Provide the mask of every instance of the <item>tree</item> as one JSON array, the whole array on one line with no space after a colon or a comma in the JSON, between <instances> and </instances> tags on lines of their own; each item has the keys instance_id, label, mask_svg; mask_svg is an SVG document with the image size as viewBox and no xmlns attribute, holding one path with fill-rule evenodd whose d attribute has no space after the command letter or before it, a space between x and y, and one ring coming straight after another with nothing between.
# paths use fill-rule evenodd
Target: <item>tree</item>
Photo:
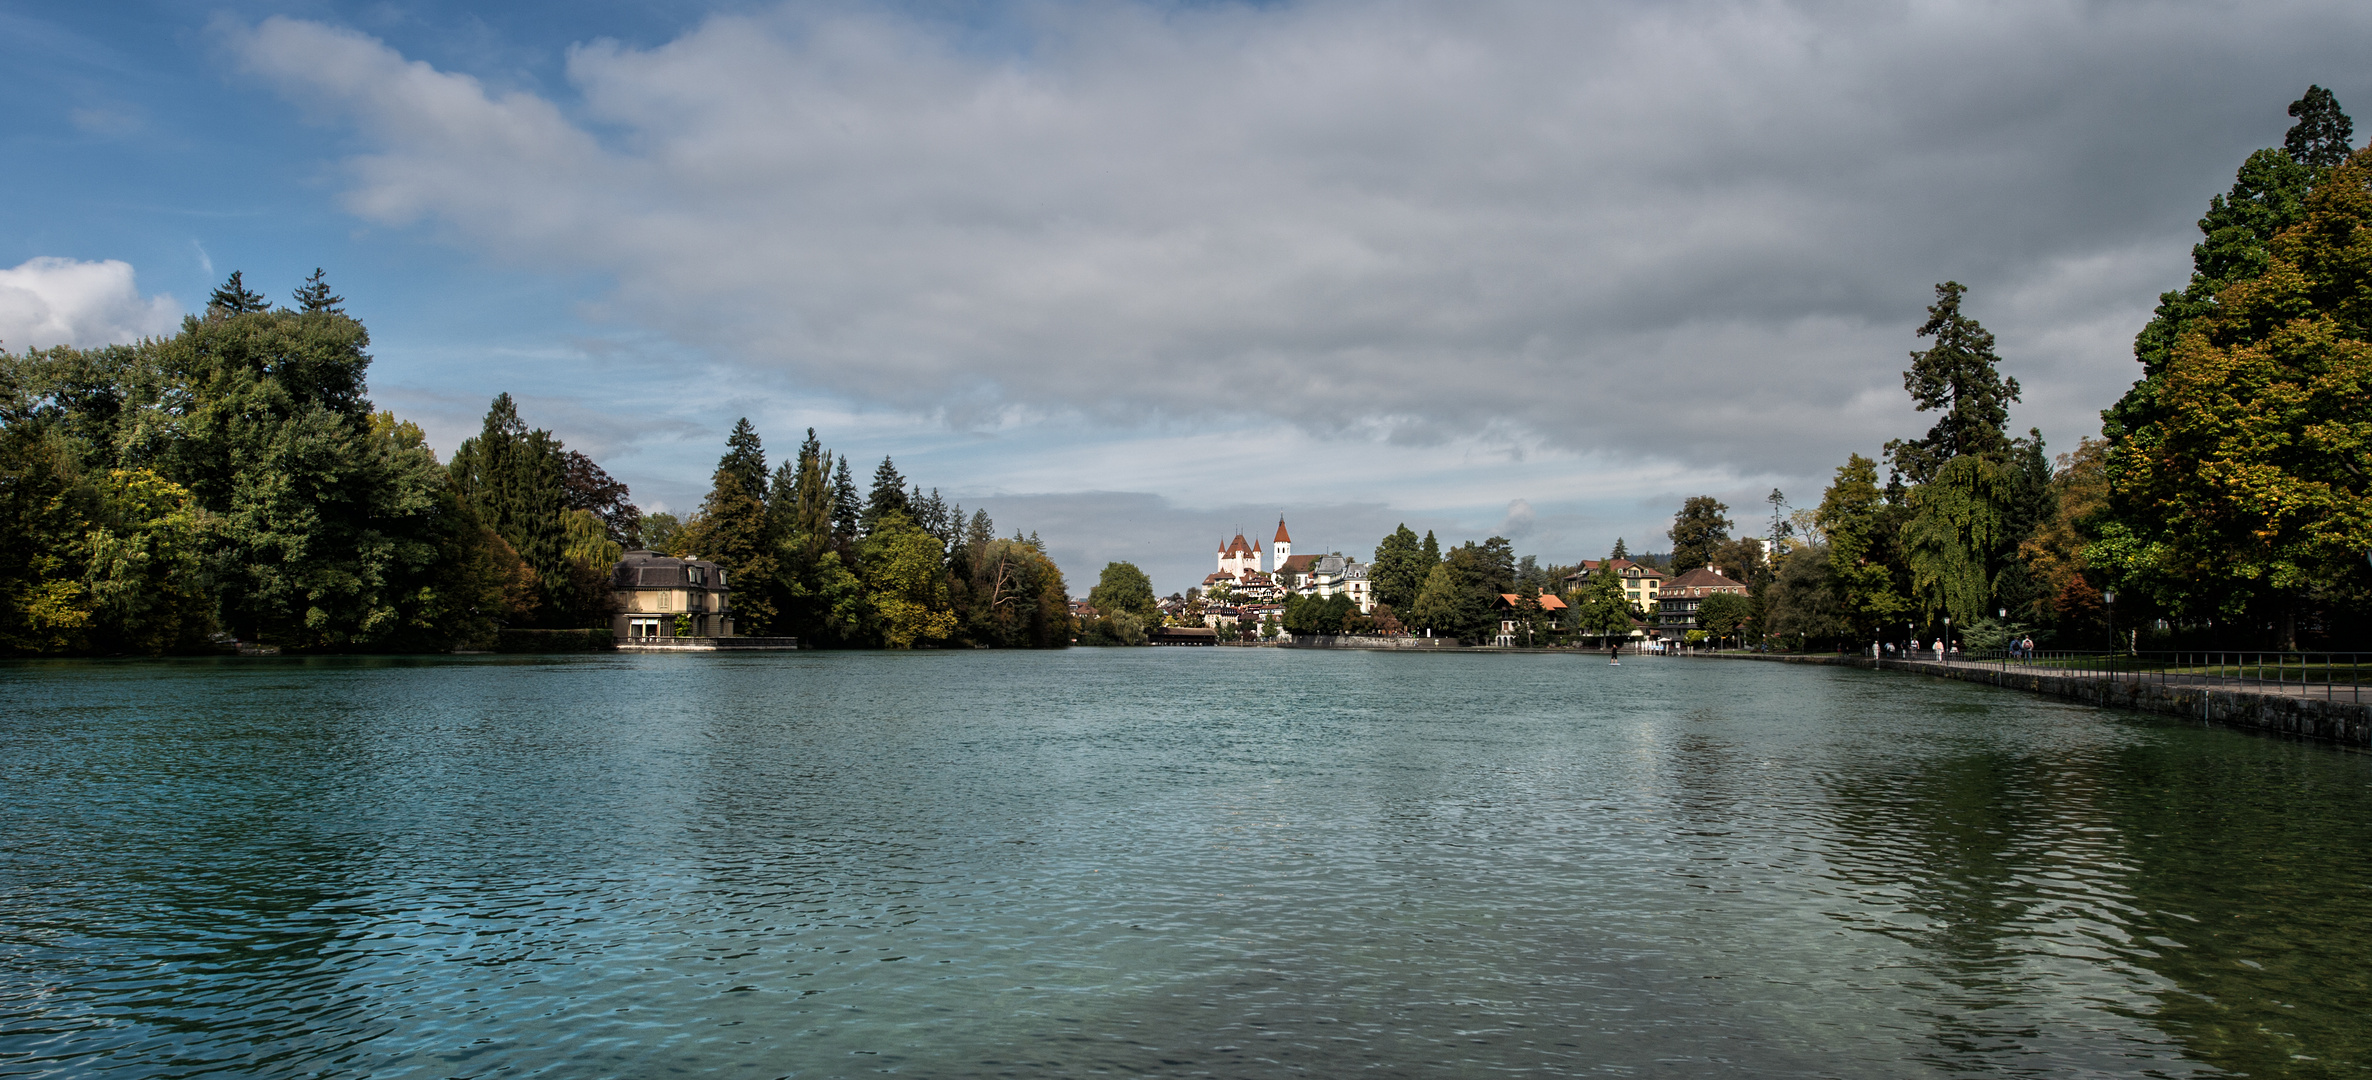
<instances>
[{"instance_id":1,"label":"tree","mask_svg":"<svg viewBox=\"0 0 2372 1080\"><path fill-rule=\"evenodd\" d=\"M1876 482L1876 461L1853 453L1846 464L1838 468L1815 516L1827 540L1828 586L1836 596L1838 616L1855 635L1878 633L1908 612L1907 582L1897 580L1895 552L1900 516L1899 508L1890 505Z\"/></svg>"},{"instance_id":2,"label":"tree","mask_svg":"<svg viewBox=\"0 0 2372 1080\"><path fill-rule=\"evenodd\" d=\"M832 483L832 517L834 542L845 550L859 535L864 508L845 455L840 455Z\"/></svg>"},{"instance_id":3,"label":"tree","mask_svg":"<svg viewBox=\"0 0 2372 1080\"><path fill-rule=\"evenodd\" d=\"M1634 628L1632 608L1621 578L1612 565L1617 556L1610 554L1608 559L1585 579L1574 606L1575 629L1580 636L1603 638L1614 636L1628 637Z\"/></svg>"},{"instance_id":4,"label":"tree","mask_svg":"<svg viewBox=\"0 0 2372 1080\"><path fill-rule=\"evenodd\" d=\"M2052 515L2021 539L2018 557L2035 584L2037 597L2023 609L2013 609L2013 617L2061 623L2082 631L2100 616L2099 591L2086 580L2091 522L2108 504L2108 485L2103 463L2104 443L2086 437L2072 454L2062 454L2051 479Z\"/></svg>"},{"instance_id":5,"label":"tree","mask_svg":"<svg viewBox=\"0 0 2372 1080\"><path fill-rule=\"evenodd\" d=\"M1610 559L1619 560L1627 559L1629 555L1623 538L1618 537L1609 556Z\"/></svg>"},{"instance_id":6,"label":"tree","mask_svg":"<svg viewBox=\"0 0 2372 1080\"><path fill-rule=\"evenodd\" d=\"M744 417L728 437L727 448L712 474L712 488L699 511L686 526L680 542L699 556L715 561L725 570L727 582L733 586L732 603L738 631L761 634L775 632L780 613L776 606L773 585L778 579L779 567L772 518L765 501L767 476L760 437Z\"/></svg>"},{"instance_id":7,"label":"tree","mask_svg":"<svg viewBox=\"0 0 2372 1080\"><path fill-rule=\"evenodd\" d=\"M1401 610L1411 604L1431 567L1422 544L1414 532L1403 524L1377 544L1370 572L1370 579L1378 602Z\"/></svg>"},{"instance_id":8,"label":"tree","mask_svg":"<svg viewBox=\"0 0 2372 1080\"><path fill-rule=\"evenodd\" d=\"M2172 613L2212 610L2221 602L2197 595L2192 580L2166 574L2157 555L2172 542L2158 508L2134 501L2138 487L2128 475L2135 463L2161 455L2166 437L2165 374L2176 346L2195 323L2219 310L2218 296L2235 283L2257 280L2267 269L2272 238L2304 220L2308 195L2320 178L2343 160L2353 127L2330 94L2317 85L2289 109L2298 120L2285 139L2285 149L2258 150L2243 163L2228 194L2215 196L2199 225L2204 238L2193 249L2193 272L2185 290L2163 294L2153 318L2135 339L2135 354L2143 373L2121 400L2103 413L2102 473L2108 484L2108 502L2091 527L2099 535L2088 558L2093 572L2149 609Z\"/></svg>"},{"instance_id":9,"label":"tree","mask_svg":"<svg viewBox=\"0 0 2372 1080\"><path fill-rule=\"evenodd\" d=\"M1753 605L1747 597L1733 593L1715 593L1703 599L1697 613L1698 625L1717 638L1738 635L1754 616Z\"/></svg>"},{"instance_id":10,"label":"tree","mask_svg":"<svg viewBox=\"0 0 2372 1080\"><path fill-rule=\"evenodd\" d=\"M612 477L588 456L579 451L569 450L562 456L561 475L567 509L589 512L599 519L608 538L621 546L641 546L641 512L632 501L628 486Z\"/></svg>"},{"instance_id":11,"label":"tree","mask_svg":"<svg viewBox=\"0 0 2372 1080\"><path fill-rule=\"evenodd\" d=\"M1927 618L1947 615L1965 624L1991 607L1995 551L2019 539L2007 530L2005 510L2012 502L2013 473L2001 462L1989 456L1972 454L1953 458L1928 482L1910 490L1911 517L1902 538L1911 575L1911 595Z\"/></svg>"},{"instance_id":12,"label":"tree","mask_svg":"<svg viewBox=\"0 0 2372 1080\"><path fill-rule=\"evenodd\" d=\"M1490 640L1495 634L1494 606L1499 595L1513 590L1510 544L1504 538L1494 537L1482 544L1467 543L1449 552L1428 575L1412 605L1409 617L1411 625L1475 643Z\"/></svg>"},{"instance_id":13,"label":"tree","mask_svg":"<svg viewBox=\"0 0 2372 1080\"><path fill-rule=\"evenodd\" d=\"M1721 545L1728 541L1732 523L1726 516L1729 507L1710 496L1695 496L1687 499L1667 533L1673 545L1670 555L1672 570L1683 573L1710 564Z\"/></svg>"},{"instance_id":14,"label":"tree","mask_svg":"<svg viewBox=\"0 0 2372 1080\"><path fill-rule=\"evenodd\" d=\"M860 519L860 531L870 534L882 517L892 512L911 512L904 479L886 454L874 475L871 489Z\"/></svg>"},{"instance_id":15,"label":"tree","mask_svg":"<svg viewBox=\"0 0 2372 1080\"><path fill-rule=\"evenodd\" d=\"M1833 565L1828 552L1820 545L1807 543L1796 547L1780 558L1762 599L1762 623L1769 635L1794 639L1799 646L1816 641L1831 641L1850 629L1840 615L1837 595L1830 582Z\"/></svg>"},{"instance_id":16,"label":"tree","mask_svg":"<svg viewBox=\"0 0 2372 1080\"><path fill-rule=\"evenodd\" d=\"M2194 321L2178 341L2165 373L2160 437L2138 441L2111 490L2147 512L2162 530L2134 560L2149 564L2156 582L2183 582L2182 593L2161 598L2184 614L2273 619L2278 644L2292 646L2296 609L2311 590L2363 579L2363 551L2372 550L2372 396L2372 314L2361 298L2372 290L2372 152L2359 152L2337 167L2308 196L2305 220L2273 238L2263 275L2225 287L2215 311Z\"/></svg>"},{"instance_id":17,"label":"tree","mask_svg":"<svg viewBox=\"0 0 2372 1080\"><path fill-rule=\"evenodd\" d=\"M538 582L540 622L561 627L588 625L604 618L602 609L586 610L579 567L568 559L568 514L571 510L564 447L545 429L529 429L509 394L501 393L491 403L480 433L457 448L446 474L455 494L477 519L500 535L534 572Z\"/></svg>"},{"instance_id":18,"label":"tree","mask_svg":"<svg viewBox=\"0 0 2372 1080\"><path fill-rule=\"evenodd\" d=\"M337 315L344 315L342 305L345 298L334 294L326 283L322 269L317 268L293 294L300 312L308 314L323 313Z\"/></svg>"},{"instance_id":19,"label":"tree","mask_svg":"<svg viewBox=\"0 0 2372 1080\"><path fill-rule=\"evenodd\" d=\"M2285 135L2284 150L2294 161L2318 170L2325 170L2338 166L2348 158L2352 149L2352 121L2342 110L2331 92L2317 85L2311 85L2303 96L2288 107L2287 114L2299 121Z\"/></svg>"},{"instance_id":20,"label":"tree","mask_svg":"<svg viewBox=\"0 0 2372 1080\"><path fill-rule=\"evenodd\" d=\"M228 318L245 314L269 311L269 303L263 295L244 288L241 272L234 270L223 285L218 287L210 294L207 312L209 318Z\"/></svg>"},{"instance_id":21,"label":"tree","mask_svg":"<svg viewBox=\"0 0 2372 1080\"><path fill-rule=\"evenodd\" d=\"M1440 545L1432 531L1428 530L1424 538L1420 549L1429 574L1431 566L1439 563L1442 559L1442 551Z\"/></svg>"},{"instance_id":22,"label":"tree","mask_svg":"<svg viewBox=\"0 0 2372 1080\"><path fill-rule=\"evenodd\" d=\"M678 542L681 536L681 523L673 513L657 512L641 516L643 546L647 549L662 554L679 555L684 554Z\"/></svg>"},{"instance_id":23,"label":"tree","mask_svg":"<svg viewBox=\"0 0 2372 1080\"><path fill-rule=\"evenodd\" d=\"M1158 603L1149 580L1141 570L1130 562L1110 562L1103 570L1098 583L1089 594L1088 603L1104 616L1123 612L1133 615L1147 625L1159 625Z\"/></svg>"},{"instance_id":24,"label":"tree","mask_svg":"<svg viewBox=\"0 0 2372 1080\"><path fill-rule=\"evenodd\" d=\"M860 566L868 591L868 601L879 622L883 643L892 649L909 649L918 644L941 642L951 636L959 623L951 604L941 545L900 510L892 510L877 519L860 546Z\"/></svg>"},{"instance_id":25,"label":"tree","mask_svg":"<svg viewBox=\"0 0 2372 1080\"><path fill-rule=\"evenodd\" d=\"M1936 339L1930 348L1910 354L1914 364L1904 375L1904 384L1919 411L1940 411L1944 413L1923 439L1889 441L1886 449L1895 470L1913 484L1923 484L1955 456L1977 454L2000 458L2007 450L2006 424L2009 404L2020 400L2017 380L2001 378L1992 335L1960 311L1966 288L1951 280L1936 286L1937 302L1928 308L1928 320L1917 330L1918 337Z\"/></svg>"}]
</instances>

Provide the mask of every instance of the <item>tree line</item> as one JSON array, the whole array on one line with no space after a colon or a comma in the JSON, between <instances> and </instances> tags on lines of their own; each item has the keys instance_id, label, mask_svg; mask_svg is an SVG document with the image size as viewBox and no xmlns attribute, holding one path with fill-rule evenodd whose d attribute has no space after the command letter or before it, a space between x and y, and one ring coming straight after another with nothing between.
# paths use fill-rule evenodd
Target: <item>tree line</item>
<instances>
[{"instance_id":1,"label":"tree line","mask_svg":"<svg viewBox=\"0 0 2372 1080\"><path fill-rule=\"evenodd\" d=\"M1964 287L1941 283L1904 382L1919 409L1941 414L1925 437L1887 443L1883 483L1877 459L1851 454L1813 511L1785 513L1784 496L1773 492L1775 565L1756 568L1751 629L1796 644L1886 641L1935 632L1944 618L1978 649L2026 636L2063 646L2212 644L2229 647L2345 646L2362 641L2372 605L2372 303L2372 151L2351 151L2352 123L2329 92L2316 85L2288 109L2295 121L2281 147L2256 150L2241 164L2231 189L2209 201L2187 286L2165 293L2133 346L2142 375L2103 415L2103 437L2049 459L2038 431L2012 438L2005 423L2020 386L1998 373L1993 337L1963 311ZM1724 506L1694 499L1674 526L1675 551L1727 525Z\"/></svg>"},{"instance_id":2,"label":"tree line","mask_svg":"<svg viewBox=\"0 0 2372 1080\"><path fill-rule=\"evenodd\" d=\"M811 427L794 457L769 471L759 435L745 417L732 431L701 508L681 522L660 513L645 518L646 545L653 551L711 559L727 570L738 633L800 637L803 644L843 648L959 646L1044 648L1068 646L1073 632L1065 581L1036 535L1001 537L984 509L966 517L961 507L909 483L886 455L862 492L846 457L825 450Z\"/></svg>"},{"instance_id":3,"label":"tree line","mask_svg":"<svg viewBox=\"0 0 2372 1080\"><path fill-rule=\"evenodd\" d=\"M494 399L480 432L441 464L417 425L374 408L367 395L368 333L318 271L275 307L234 273L173 336L124 345L0 353L0 649L19 654L147 654L207 649L230 639L300 651L432 651L488 645L500 629L604 627L616 611L609 575L624 549L642 545L714 558L731 571L744 632L791 633L828 646L1051 645L1069 641L1062 579L1034 539L997 539L985 513L966 522L936 497L904 492L886 458L870 498L857 496L844 459L829 482L812 434L798 461L770 477L746 420L733 434L711 495L688 521L640 513L625 485L546 430L529 428L507 393Z\"/></svg>"}]
</instances>

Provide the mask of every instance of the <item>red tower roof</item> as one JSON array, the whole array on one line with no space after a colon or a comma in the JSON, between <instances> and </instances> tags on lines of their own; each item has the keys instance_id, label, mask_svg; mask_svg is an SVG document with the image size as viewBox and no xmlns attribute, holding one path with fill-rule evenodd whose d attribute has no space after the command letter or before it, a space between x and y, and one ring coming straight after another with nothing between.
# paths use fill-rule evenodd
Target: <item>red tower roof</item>
<instances>
[{"instance_id":1,"label":"red tower roof","mask_svg":"<svg viewBox=\"0 0 2372 1080\"><path fill-rule=\"evenodd\" d=\"M1282 543L1291 543L1290 538L1285 525L1284 519L1280 517L1279 525L1275 535L1275 542Z\"/></svg>"}]
</instances>

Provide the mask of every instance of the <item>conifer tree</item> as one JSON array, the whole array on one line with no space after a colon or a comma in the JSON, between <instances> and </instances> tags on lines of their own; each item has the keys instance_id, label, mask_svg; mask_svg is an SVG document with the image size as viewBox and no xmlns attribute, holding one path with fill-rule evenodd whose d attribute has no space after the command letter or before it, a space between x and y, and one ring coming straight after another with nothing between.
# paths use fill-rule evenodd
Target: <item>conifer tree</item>
<instances>
[{"instance_id":1,"label":"conifer tree","mask_svg":"<svg viewBox=\"0 0 2372 1080\"><path fill-rule=\"evenodd\" d=\"M1928 320L1917 330L1918 337L1936 339L1929 349L1911 353L1913 367L1904 373L1904 384L1919 411L1940 411L1944 413L1926 436L1917 440L1892 440L1886 448L1895 470L1913 484L1924 483L1954 457L1976 453L2000 460L2009 448L2005 430L2009 404L2020 399L2017 381L1999 376L1993 336L1960 310L1966 288L1949 280L1936 286L1937 302L1928 308Z\"/></svg>"},{"instance_id":2,"label":"conifer tree","mask_svg":"<svg viewBox=\"0 0 2372 1080\"><path fill-rule=\"evenodd\" d=\"M846 456L839 454L832 482L832 511L833 533L836 546L845 549L858 537L862 523L863 504Z\"/></svg>"},{"instance_id":3,"label":"conifer tree","mask_svg":"<svg viewBox=\"0 0 2372 1080\"><path fill-rule=\"evenodd\" d=\"M1611 559L1627 559L1629 555L1623 538L1618 537L1610 555Z\"/></svg>"},{"instance_id":4,"label":"conifer tree","mask_svg":"<svg viewBox=\"0 0 2372 1080\"><path fill-rule=\"evenodd\" d=\"M229 317L268 310L269 306L265 297L243 286L242 272L234 270L223 285L216 288L209 297L208 314L212 316Z\"/></svg>"},{"instance_id":5,"label":"conifer tree","mask_svg":"<svg viewBox=\"0 0 2372 1080\"><path fill-rule=\"evenodd\" d=\"M566 481L564 451L549 431L529 428L517 412L516 403L506 391L493 399L479 435L462 443L447 469L454 494L484 525L500 536L535 573L536 594L541 598L542 621L567 626L588 618L581 571L568 559L570 499Z\"/></svg>"},{"instance_id":6,"label":"conifer tree","mask_svg":"<svg viewBox=\"0 0 2372 1080\"><path fill-rule=\"evenodd\" d=\"M2347 159L2352 149L2352 123L2329 90L2311 84L2303 96L2288 107L2287 114L2299 121L2285 134L2284 149L2294 161L2319 171L2335 167Z\"/></svg>"},{"instance_id":7,"label":"conifer tree","mask_svg":"<svg viewBox=\"0 0 2372 1080\"><path fill-rule=\"evenodd\" d=\"M862 513L860 523L861 531L870 535L886 514L893 512L905 512L910 510L904 479L899 473L890 457L886 455L873 476L872 487Z\"/></svg>"},{"instance_id":8,"label":"conifer tree","mask_svg":"<svg viewBox=\"0 0 2372 1080\"><path fill-rule=\"evenodd\" d=\"M345 314L342 305L345 298L334 294L326 283L323 270L318 267L293 294L300 312L310 314L318 313Z\"/></svg>"}]
</instances>

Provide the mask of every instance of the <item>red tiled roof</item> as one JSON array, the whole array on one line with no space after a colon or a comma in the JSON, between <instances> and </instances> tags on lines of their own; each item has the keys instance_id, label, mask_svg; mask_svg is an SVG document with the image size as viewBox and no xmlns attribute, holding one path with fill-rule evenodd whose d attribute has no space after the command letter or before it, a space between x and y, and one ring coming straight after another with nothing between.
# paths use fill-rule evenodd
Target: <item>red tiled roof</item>
<instances>
[{"instance_id":1,"label":"red tiled roof","mask_svg":"<svg viewBox=\"0 0 2372 1080\"><path fill-rule=\"evenodd\" d=\"M1284 520L1281 516L1274 540L1275 542L1284 543L1290 543L1290 538Z\"/></svg>"}]
</instances>

